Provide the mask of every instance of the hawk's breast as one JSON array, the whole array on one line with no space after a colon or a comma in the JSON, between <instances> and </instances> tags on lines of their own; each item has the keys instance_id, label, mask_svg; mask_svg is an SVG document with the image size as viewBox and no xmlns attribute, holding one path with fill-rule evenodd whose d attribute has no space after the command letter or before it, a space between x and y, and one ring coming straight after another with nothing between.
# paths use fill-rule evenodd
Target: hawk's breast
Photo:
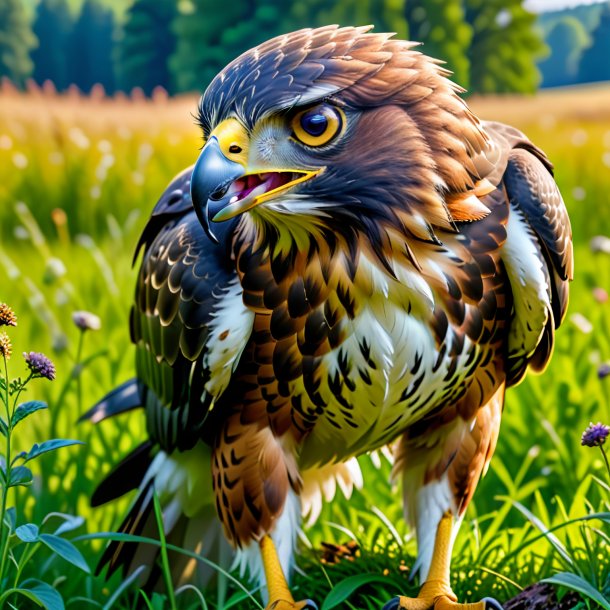
<instances>
[{"instance_id":1,"label":"hawk's breast","mask_svg":"<svg viewBox=\"0 0 610 610\"><path fill-rule=\"evenodd\" d=\"M476 364L479 346L449 324L443 337L439 337L432 324L436 304L435 294L416 270L397 269L398 280L393 279L368 260L362 258L353 285L357 294L364 285L369 287L367 298L361 302L353 318L343 320L344 340L339 346L317 359L315 375L318 385L319 403L324 406L318 410L319 416L304 445L301 455L302 466L344 459L379 447L395 438L398 434L442 404L453 401L463 392ZM293 381L293 392L302 408L310 400L301 380Z\"/></svg>"}]
</instances>

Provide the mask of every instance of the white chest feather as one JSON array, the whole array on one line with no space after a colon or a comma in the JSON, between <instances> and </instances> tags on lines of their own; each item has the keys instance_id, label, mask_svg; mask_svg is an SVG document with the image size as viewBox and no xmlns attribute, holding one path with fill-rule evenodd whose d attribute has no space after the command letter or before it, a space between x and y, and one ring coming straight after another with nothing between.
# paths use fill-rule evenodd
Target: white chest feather
<instances>
[{"instance_id":1,"label":"white chest feather","mask_svg":"<svg viewBox=\"0 0 610 610\"><path fill-rule=\"evenodd\" d=\"M210 378L205 387L210 394L217 397L225 390L230 380L232 372L237 364L251 334L254 318L254 313L244 305L242 296L243 292L240 282L236 280L229 284L222 294L217 295L219 299L219 304L214 314L207 343L208 348L204 358L204 367L210 370Z\"/></svg>"},{"instance_id":2,"label":"white chest feather","mask_svg":"<svg viewBox=\"0 0 610 610\"><path fill-rule=\"evenodd\" d=\"M450 327L443 343L439 345L432 329L426 321L434 307L433 294L425 284L425 291L414 272L408 284L412 297L411 307L404 303L404 289L399 299L392 287L393 280L376 277L377 289L357 316L349 322L348 336L341 346L324 356L321 368L324 372L319 391L327 405L305 445L302 455L302 463L333 461L376 448L388 442L458 390L470 372L475 346L468 339L458 342Z\"/></svg>"}]
</instances>

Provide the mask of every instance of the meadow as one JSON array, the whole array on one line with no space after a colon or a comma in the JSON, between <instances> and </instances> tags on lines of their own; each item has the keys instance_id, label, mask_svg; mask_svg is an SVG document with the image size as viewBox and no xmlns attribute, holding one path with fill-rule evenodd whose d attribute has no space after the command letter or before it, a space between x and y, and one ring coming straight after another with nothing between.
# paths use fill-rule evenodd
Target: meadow
<instances>
[{"instance_id":1,"label":"meadow","mask_svg":"<svg viewBox=\"0 0 610 610\"><path fill-rule=\"evenodd\" d=\"M47 453L33 467L32 485L17 487L8 504L16 507L16 525L41 522L52 512L82 518L48 517L42 530L53 531L64 519L73 529L65 534L82 554L90 570L79 568L37 542L30 557L13 534L10 550L23 578L35 577L52 585L61 595L66 608L172 608L174 596L146 598L134 586L115 577L108 582L92 573L105 542L99 534L117 526L130 498L92 510L88 499L103 474L144 436L143 414L135 412L96 426L76 423L79 416L108 390L133 375L134 365L127 325L135 274L131 266L134 247L151 208L173 175L194 162L202 141L193 120L195 97L169 99L160 92L150 101L137 96L107 99L98 91L85 98L74 91L63 96L33 87L23 95L4 83L0 91L0 302L7 302L18 316L18 326L10 331L14 354L8 363L10 377L23 375L22 351L44 351L56 363L56 381L35 380L27 396L47 401L50 407L29 419L16 432L16 448L23 449L48 438L76 438L85 444ZM553 360L543 376L529 375L521 385L509 392L497 452L469 510L454 550L453 585L460 599L475 601L488 594L505 602L530 584L558 575L560 597L570 588L581 592L575 608L610 608L610 485L601 450L580 446L581 435L590 421L610 423L610 164L610 86L543 93L535 98L471 99L472 107L483 118L507 121L524 130L550 156L573 223L576 269L568 315L558 335ZM315 599L323 610L339 607L377 610L393 596L417 590L407 577L416 552L413 535L403 523L400 490L389 485L390 464L383 452L360 458L366 485L348 500L339 497L325 507L317 524L304 530L295 594ZM175 593L178 608L261 608L227 577L220 580L228 586L202 596L188 588ZM81 332L72 322L73 311L89 310L101 318L101 330ZM32 608L24 597L0 598L0 608ZM354 539L359 548L344 545Z\"/></svg>"}]
</instances>

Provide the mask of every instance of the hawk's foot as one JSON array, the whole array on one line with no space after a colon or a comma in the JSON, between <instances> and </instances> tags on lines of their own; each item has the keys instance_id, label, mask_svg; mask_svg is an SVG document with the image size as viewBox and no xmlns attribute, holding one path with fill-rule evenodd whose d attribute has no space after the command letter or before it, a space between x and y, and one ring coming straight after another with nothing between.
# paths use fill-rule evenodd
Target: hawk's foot
<instances>
[{"instance_id":1,"label":"hawk's foot","mask_svg":"<svg viewBox=\"0 0 610 610\"><path fill-rule=\"evenodd\" d=\"M266 535L260 541L260 550L264 568L269 596L269 601L265 610L318 610L317 604L310 600L295 601L290 591L276 551L275 546L270 536Z\"/></svg>"},{"instance_id":2,"label":"hawk's foot","mask_svg":"<svg viewBox=\"0 0 610 610\"><path fill-rule=\"evenodd\" d=\"M457 602L457 599L451 590L433 597L420 593L417 598L411 598L403 596L399 596L394 598L384 605L383 610L503 610L501 605L495 600L491 598L485 598L479 602L462 604Z\"/></svg>"},{"instance_id":3,"label":"hawk's foot","mask_svg":"<svg viewBox=\"0 0 610 610\"><path fill-rule=\"evenodd\" d=\"M297 601L280 599L269 603L265 610L318 610L317 605L313 601L309 600Z\"/></svg>"}]
</instances>

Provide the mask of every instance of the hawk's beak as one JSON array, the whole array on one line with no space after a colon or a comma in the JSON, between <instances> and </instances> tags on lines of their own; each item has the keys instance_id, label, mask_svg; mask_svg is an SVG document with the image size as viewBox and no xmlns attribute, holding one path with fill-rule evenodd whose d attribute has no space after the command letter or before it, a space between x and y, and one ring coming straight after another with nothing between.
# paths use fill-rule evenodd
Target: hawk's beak
<instances>
[{"instance_id":1,"label":"hawk's beak","mask_svg":"<svg viewBox=\"0 0 610 610\"><path fill-rule=\"evenodd\" d=\"M231 219L273 198L287 190L318 175L323 170L281 169L265 169L257 171L249 171L247 152L249 143L242 127L233 119L228 119L217 127L204 147L193 171L191 182L191 196L199 219L205 231L212 240L219 242L211 229L210 221L221 222Z\"/></svg>"},{"instance_id":2,"label":"hawk's beak","mask_svg":"<svg viewBox=\"0 0 610 610\"><path fill-rule=\"evenodd\" d=\"M230 185L236 180L243 176L245 172L244 166L227 158L222 152L217 137L211 137L204 147L195 165L191 180L191 196L197 215L202 226L212 241L219 242L210 227L210 217L214 216L227 205L229 197L227 195Z\"/></svg>"}]
</instances>

